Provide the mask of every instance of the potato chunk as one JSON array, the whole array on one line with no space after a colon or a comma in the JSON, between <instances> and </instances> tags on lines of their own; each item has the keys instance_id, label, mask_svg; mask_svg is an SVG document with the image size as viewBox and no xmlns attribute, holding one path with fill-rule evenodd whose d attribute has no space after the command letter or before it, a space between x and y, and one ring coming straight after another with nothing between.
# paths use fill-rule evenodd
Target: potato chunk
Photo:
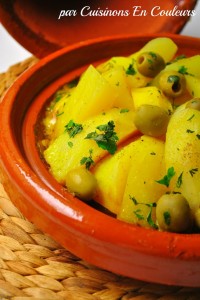
<instances>
[{"instance_id":1,"label":"potato chunk","mask_svg":"<svg viewBox=\"0 0 200 300\"><path fill-rule=\"evenodd\" d=\"M165 70L172 70L177 71L183 74L198 77L200 77L200 67L199 69L200 61L200 55L196 55L188 58L185 58L178 60L177 61L166 66Z\"/></svg>"},{"instance_id":2,"label":"potato chunk","mask_svg":"<svg viewBox=\"0 0 200 300\"><path fill-rule=\"evenodd\" d=\"M188 108L184 108L187 106L185 104L177 110L172 117L169 123L166 138L166 143L165 158L167 167L174 167L175 172L175 176L171 182L171 190L175 190L181 193L186 198L189 203L190 207L194 213L200 206L200 137L200 111L194 109Z\"/></svg>"},{"instance_id":3,"label":"potato chunk","mask_svg":"<svg viewBox=\"0 0 200 300\"><path fill-rule=\"evenodd\" d=\"M94 199L95 200L110 211L118 215L122 201L127 178L129 171L132 158L135 152L135 142L133 142L119 150L117 153L110 157L110 155L102 160L94 167L92 171L97 179L97 192Z\"/></svg>"},{"instance_id":4,"label":"potato chunk","mask_svg":"<svg viewBox=\"0 0 200 300\"><path fill-rule=\"evenodd\" d=\"M133 101L135 110L136 110L142 105L147 104L161 107L167 111L168 112L172 112L173 110L171 102L167 99L167 98L157 87L153 86L148 86L150 87L146 87L134 89L133 88L132 93Z\"/></svg>"},{"instance_id":5,"label":"potato chunk","mask_svg":"<svg viewBox=\"0 0 200 300\"><path fill-rule=\"evenodd\" d=\"M142 136L139 140L135 141L134 151L134 155L132 156L130 170L128 176L124 194L120 210L118 217L121 220L131 223L137 224L146 227L150 227L147 217L150 211L150 207L146 205L157 202L161 195L165 193L167 189L166 186L160 184L155 181L162 179L165 174L164 151L164 142L155 138L150 137L146 136ZM155 222L154 213L154 207L152 210L152 217ZM134 198L138 203L137 205L133 200Z\"/></svg>"},{"instance_id":6,"label":"potato chunk","mask_svg":"<svg viewBox=\"0 0 200 300\"><path fill-rule=\"evenodd\" d=\"M136 59L141 53L146 52L154 52L158 54L163 58L165 62L167 62L171 61L176 53L178 48L176 44L169 38L163 37L159 37L149 41L148 43L137 52L131 55L130 57L134 59Z\"/></svg>"},{"instance_id":7,"label":"potato chunk","mask_svg":"<svg viewBox=\"0 0 200 300\"><path fill-rule=\"evenodd\" d=\"M59 117L57 117L56 123L54 131L54 138L58 136L64 132L64 126L72 119L76 122L82 122L92 117L110 109L114 107L114 103L118 97L118 92L116 87L112 85L105 79L102 76L93 66L89 66L87 70L83 73L77 86L74 90L71 96L63 107L63 109L60 113Z\"/></svg>"}]
</instances>

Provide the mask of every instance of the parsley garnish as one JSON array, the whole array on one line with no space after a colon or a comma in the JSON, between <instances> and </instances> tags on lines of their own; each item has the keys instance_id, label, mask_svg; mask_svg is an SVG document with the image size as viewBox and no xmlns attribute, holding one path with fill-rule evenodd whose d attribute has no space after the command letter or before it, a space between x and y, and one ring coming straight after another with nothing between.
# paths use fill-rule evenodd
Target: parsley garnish
<instances>
[{"instance_id":1,"label":"parsley garnish","mask_svg":"<svg viewBox=\"0 0 200 300\"><path fill-rule=\"evenodd\" d=\"M155 152L151 152L150 155L156 155L156 153Z\"/></svg>"},{"instance_id":2,"label":"parsley garnish","mask_svg":"<svg viewBox=\"0 0 200 300\"><path fill-rule=\"evenodd\" d=\"M183 54L178 56L172 61L175 62L181 59L186 58L186 55Z\"/></svg>"},{"instance_id":3,"label":"parsley garnish","mask_svg":"<svg viewBox=\"0 0 200 300\"><path fill-rule=\"evenodd\" d=\"M62 93L56 93L54 101L57 103L58 102L59 102L62 97Z\"/></svg>"},{"instance_id":4,"label":"parsley garnish","mask_svg":"<svg viewBox=\"0 0 200 300\"><path fill-rule=\"evenodd\" d=\"M92 159L92 155L93 151L91 148L89 151L89 156L87 157L83 157L80 162L81 165L85 164L86 168L87 169L89 170L91 166L92 165L94 164L94 160Z\"/></svg>"},{"instance_id":5,"label":"parsley garnish","mask_svg":"<svg viewBox=\"0 0 200 300\"><path fill-rule=\"evenodd\" d=\"M177 180L176 187L179 188L180 188L182 184L182 181L183 171L179 176Z\"/></svg>"},{"instance_id":6,"label":"parsley garnish","mask_svg":"<svg viewBox=\"0 0 200 300\"><path fill-rule=\"evenodd\" d=\"M187 68L185 66L181 66L178 71L180 74L194 76L193 74L188 73Z\"/></svg>"},{"instance_id":7,"label":"parsley garnish","mask_svg":"<svg viewBox=\"0 0 200 300\"><path fill-rule=\"evenodd\" d=\"M168 82L170 83L179 84L180 78L179 76L175 75L170 75L167 79Z\"/></svg>"},{"instance_id":8,"label":"parsley garnish","mask_svg":"<svg viewBox=\"0 0 200 300\"><path fill-rule=\"evenodd\" d=\"M125 113L129 112L129 109L123 108L125 109L121 109L120 112L121 113Z\"/></svg>"},{"instance_id":9,"label":"parsley garnish","mask_svg":"<svg viewBox=\"0 0 200 300\"><path fill-rule=\"evenodd\" d=\"M194 131L189 129L187 129L186 132L189 133L194 133Z\"/></svg>"},{"instance_id":10,"label":"parsley garnish","mask_svg":"<svg viewBox=\"0 0 200 300\"><path fill-rule=\"evenodd\" d=\"M190 175L193 177L194 176L197 171L198 173L198 168L194 168L194 169L189 170Z\"/></svg>"},{"instance_id":11,"label":"parsley garnish","mask_svg":"<svg viewBox=\"0 0 200 300\"><path fill-rule=\"evenodd\" d=\"M160 184L165 185L167 187L169 187L170 182L172 178L175 174L174 167L172 167L167 170L167 174L161 179L157 181L156 182Z\"/></svg>"},{"instance_id":12,"label":"parsley garnish","mask_svg":"<svg viewBox=\"0 0 200 300\"><path fill-rule=\"evenodd\" d=\"M138 202L135 198L130 195L129 196L129 197L134 203L136 205L140 204L145 206L149 207L149 212L146 219L147 222L152 228L157 229L158 229L158 227L155 223L152 218L152 211L154 207L156 207L157 204L155 202L151 203L142 203ZM144 220L144 217L141 213L140 215L141 210L139 209L135 211L134 212L134 213L139 220Z\"/></svg>"},{"instance_id":13,"label":"parsley garnish","mask_svg":"<svg viewBox=\"0 0 200 300\"><path fill-rule=\"evenodd\" d=\"M110 154L114 154L115 153L117 149L117 144L115 143L119 140L118 139L116 132L114 131L115 125L113 121L110 121L106 124L97 126L96 129L101 132L99 133L96 131L90 133L84 138L87 139L94 139L92 140L96 141L97 145L101 148L108 151Z\"/></svg>"},{"instance_id":14,"label":"parsley garnish","mask_svg":"<svg viewBox=\"0 0 200 300\"><path fill-rule=\"evenodd\" d=\"M178 71L179 73L183 74L187 74L188 72L187 73L187 68L185 66L181 66Z\"/></svg>"},{"instance_id":15,"label":"parsley garnish","mask_svg":"<svg viewBox=\"0 0 200 300\"><path fill-rule=\"evenodd\" d=\"M144 220L144 217L141 213L140 215L141 209L138 209L134 211L134 213L138 219L139 220Z\"/></svg>"},{"instance_id":16,"label":"parsley garnish","mask_svg":"<svg viewBox=\"0 0 200 300\"><path fill-rule=\"evenodd\" d=\"M190 118L187 119L187 121L189 121L193 119L195 115L194 113Z\"/></svg>"},{"instance_id":17,"label":"parsley garnish","mask_svg":"<svg viewBox=\"0 0 200 300\"><path fill-rule=\"evenodd\" d=\"M55 97L54 99L55 103L59 102L61 98L65 95L65 92L64 87L63 89L56 92Z\"/></svg>"},{"instance_id":18,"label":"parsley garnish","mask_svg":"<svg viewBox=\"0 0 200 300\"><path fill-rule=\"evenodd\" d=\"M153 63L154 62L150 59L147 59L148 62L151 66Z\"/></svg>"},{"instance_id":19,"label":"parsley garnish","mask_svg":"<svg viewBox=\"0 0 200 300\"><path fill-rule=\"evenodd\" d=\"M57 113L56 116L57 117L62 116L60 115L64 114L64 112L59 112L61 113Z\"/></svg>"},{"instance_id":20,"label":"parsley garnish","mask_svg":"<svg viewBox=\"0 0 200 300\"><path fill-rule=\"evenodd\" d=\"M70 88L76 87L78 83L79 79L78 77L68 83L67 86Z\"/></svg>"},{"instance_id":21,"label":"parsley garnish","mask_svg":"<svg viewBox=\"0 0 200 300\"><path fill-rule=\"evenodd\" d=\"M70 120L68 124L66 126L65 124L65 129L68 133L70 137L75 137L75 135L79 133L83 130L83 126L80 124L75 123L73 120Z\"/></svg>"},{"instance_id":22,"label":"parsley garnish","mask_svg":"<svg viewBox=\"0 0 200 300\"><path fill-rule=\"evenodd\" d=\"M175 59L169 62L167 62L167 65L169 65L180 60L187 57L185 56L187 55L182 54L182 55L177 56Z\"/></svg>"},{"instance_id":23,"label":"parsley garnish","mask_svg":"<svg viewBox=\"0 0 200 300\"><path fill-rule=\"evenodd\" d=\"M169 212L167 211L163 213L163 217L164 217L165 224L169 226L171 222L171 216Z\"/></svg>"},{"instance_id":24,"label":"parsley garnish","mask_svg":"<svg viewBox=\"0 0 200 300\"><path fill-rule=\"evenodd\" d=\"M69 140L68 145L71 149L73 147L73 143L70 141Z\"/></svg>"},{"instance_id":25,"label":"parsley garnish","mask_svg":"<svg viewBox=\"0 0 200 300\"><path fill-rule=\"evenodd\" d=\"M150 54L152 58L156 59L157 57L156 53L150 51L149 54L149 56Z\"/></svg>"},{"instance_id":26,"label":"parsley garnish","mask_svg":"<svg viewBox=\"0 0 200 300\"><path fill-rule=\"evenodd\" d=\"M200 134L197 134L196 136L199 140L200 138Z\"/></svg>"},{"instance_id":27,"label":"parsley garnish","mask_svg":"<svg viewBox=\"0 0 200 300\"><path fill-rule=\"evenodd\" d=\"M133 64L130 64L126 71L126 74L129 75L135 75L136 74L136 70L134 69Z\"/></svg>"}]
</instances>

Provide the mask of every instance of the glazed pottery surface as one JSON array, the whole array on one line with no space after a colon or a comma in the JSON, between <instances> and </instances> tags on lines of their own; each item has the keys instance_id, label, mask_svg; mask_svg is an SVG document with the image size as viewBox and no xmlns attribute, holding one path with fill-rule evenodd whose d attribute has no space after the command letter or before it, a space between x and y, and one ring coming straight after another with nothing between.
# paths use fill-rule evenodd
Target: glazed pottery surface
<instances>
[{"instance_id":1,"label":"glazed pottery surface","mask_svg":"<svg viewBox=\"0 0 200 300\"><path fill-rule=\"evenodd\" d=\"M32 1L16 0L0 0L0 18L1 22L13 37L22 45L32 53L41 58L54 51L65 46L84 40L108 35L113 36L121 34L139 34L162 33L170 32L171 33L179 33L190 17L186 11L193 11L197 0L172 0L164 1L156 0L152 1L140 0L131 1L127 0L119 1L121 0L97 1L90 0L86 1L67 1L61 0L57 1L37 0ZM99 16L101 10L104 13L111 12L112 16ZM176 12L181 10L181 14ZM119 11L120 15L116 15Z\"/></svg>"},{"instance_id":2,"label":"glazed pottery surface","mask_svg":"<svg viewBox=\"0 0 200 300\"><path fill-rule=\"evenodd\" d=\"M127 36L107 37L83 42L60 50L43 59L21 76L8 91L0 105L0 155L1 179L6 190L14 203L28 219L35 223L40 229L49 234L70 251L80 257L104 269L145 281L175 285L192 286L200 286L200 234L179 234L163 232L138 227L115 219L89 206L71 195L53 179L41 160L35 144L35 126L39 114L44 104L60 86L80 75L87 66L92 63L96 64L101 61L117 55L128 55L140 49L146 42L155 37L155 35L140 36L136 37L128 35ZM183 36L169 35L177 44L179 48L179 54L192 55L200 53L200 40Z\"/></svg>"}]
</instances>

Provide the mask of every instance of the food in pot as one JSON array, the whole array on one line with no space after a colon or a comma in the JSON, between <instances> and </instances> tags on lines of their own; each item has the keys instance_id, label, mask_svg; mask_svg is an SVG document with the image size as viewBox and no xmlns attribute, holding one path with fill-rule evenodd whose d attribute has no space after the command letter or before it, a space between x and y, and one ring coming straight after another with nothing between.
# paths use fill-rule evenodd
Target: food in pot
<instances>
[{"instance_id":1,"label":"food in pot","mask_svg":"<svg viewBox=\"0 0 200 300\"><path fill-rule=\"evenodd\" d=\"M200 54L188 58L183 55L177 56L178 46L169 38L161 37L152 40L136 53L126 57L114 57L96 67L90 65L79 78L67 84L55 94L52 100L47 106L41 122L44 129L43 137L38 141L39 148L52 176L70 192L84 201L95 201L112 213L120 220L149 228L177 232L195 232L199 230L200 224L200 117Z\"/></svg>"}]
</instances>

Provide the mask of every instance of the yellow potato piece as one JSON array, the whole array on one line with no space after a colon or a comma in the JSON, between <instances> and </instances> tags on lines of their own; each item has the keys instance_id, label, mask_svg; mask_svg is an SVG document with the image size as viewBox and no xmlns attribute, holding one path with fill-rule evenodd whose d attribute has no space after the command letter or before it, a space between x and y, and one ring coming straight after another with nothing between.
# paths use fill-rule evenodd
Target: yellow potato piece
<instances>
[{"instance_id":1,"label":"yellow potato piece","mask_svg":"<svg viewBox=\"0 0 200 300\"><path fill-rule=\"evenodd\" d=\"M94 199L100 204L115 214L118 214L121 204L123 197L124 191L132 157L135 153L135 142L133 142L119 150L117 153L110 157L110 155L102 160L94 167L92 171L97 179L97 191Z\"/></svg>"},{"instance_id":2,"label":"yellow potato piece","mask_svg":"<svg viewBox=\"0 0 200 300\"><path fill-rule=\"evenodd\" d=\"M196 55L188 58L185 58L178 60L177 61L166 66L165 70L167 71L168 70L172 70L181 72L183 74L198 77L200 77L200 67L199 69L200 63L200 55ZM162 71L163 73L164 71L164 70Z\"/></svg>"},{"instance_id":3,"label":"yellow potato piece","mask_svg":"<svg viewBox=\"0 0 200 300\"><path fill-rule=\"evenodd\" d=\"M130 65L134 62L132 58L123 56L115 56L117 57L113 57L107 61L103 63L98 66L97 65L97 70L101 73L107 72L108 71L114 68L119 66L123 67L124 70L127 70Z\"/></svg>"},{"instance_id":4,"label":"yellow potato piece","mask_svg":"<svg viewBox=\"0 0 200 300\"><path fill-rule=\"evenodd\" d=\"M82 76L77 86L74 90L71 96L63 107L63 109L57 119L54 131L54 138L58 136L64 132L64 127L71 119L75 122L82 122L104 111L106 111L114 107L114 102L118 97L118 93L117 88L107 82L102 76L93 66L89 66Z\"/></svg>"},{"instance_id":5,"label":"yellow potato piece","mask_svg":"<svg viewBox=\"0 0 200 300\"><path fill-rule=\"evenodd\" d=\"M136 110L142 105L146 104L153 105L161 107L167 111L170 112L174 111L173 110L171 102L167 99L167 98L157 87L153 86L148 86L150 87L146 87L134 89L132 91L132 96L135 110Z\"/></svg>"},{"instance_id":6,"label":"yellow potato piece","mask_svg":"<svg viewBox=\"0 0 200 300\"><path fill-rule=\"evenodd\" d=\"M106 72L101 75L108 81L110 85L114 86L116 88L118 96L115 100L113 104L114 107L125 108L133 110L133 103L130 91L130 88L129 88L127 83L126 76L124 69L120 66L113 68Z\"/></svg>"},{"instance_id":7,"label":"yellow potato piece","mask_svg":"<svg viewBox=\"0 0 200 300\"><path fill-rule=\"evenodd\" d=\"M163 37L159 37L149 41L148 43L137 52L131 55L130 58L134 59L136 60L139 55L144 52L154 52L162 56L165 62L168 62L172 60L176 53L178 48L176 44L169 38Z\"/></svg>"},{"instance_id":8,"label":"yellow potato piece","mask_svg":"<svg viewBox=\"0 0 200 300\"><path fill-rule=\"evenodd\" d=\"M132 155L131 164L128 176L124 194L123 199L118 217L119 219L127 222L136 224L147 227L151 227L146 219L151 209L144 204L147 204L157 202L161 195L163 195L167 190L166 186L160 184L155 181L160 180L166 173L164 161L164 142L155 138L150 137L146 136L142 136L139 140L135 141L134 151L134 155ZM135 198L138 203L137 206L131 198ZM154 210L153 208L152 216L155 222ZM138 215L142 216L143 220L139 218Z\"/></svg>"},{"instance_id":9,"label":"yellow potato piece","mask_svg":"<svg viewBox=\"0 0 200 300\"><path fill-rule=\"evenodd\" d=\"M168 127L166 138L166 142L165 159L167 168L174 167L175 175L171 181L170 189L175 190L183 194L183 195L188 201L193 213L200 207L200 111L195 110L190 108L185 108L185 104L175 112L170 121Z\"/></svg>"},{"instance_id":10,"label":"yellow potato piece","mask_svg":"<svg viewBox=\"0 0 200 300\"><path fill-rule=\"evenodd\" d=\"M45 129L45 135L50 139L52 139L54 134L54 130L56 123L58 119L63 113L64 108L69 102L73 92L75 88L74 87L70 88L69 85L67 85L65 86L55 94L53 99L48 107L45 112L45 117L42 121Z\"/></svg>"},{"instance_id":11,"label":"yellow potato piece","mask_svg":"<svg viewBox=\"0 0 200 300\"><path fill-rule=\"evenodd\" d=\"M115 69L120 67L123 69L126 79L127 84L129 88L129 89L146 86L150 81L151 79L147 77L144 76L138 72L135 60L129 57L114 57L109 60L103 64L97 67L97 69L102 75Z\"/></svg>"},{"instance_id":12,"label":"yellow potato piece","mask_svg":"<svg viewBox=\"0 0 200 300\"><path fill-rule=\"evenodd\" d=\"M119 139L118 143L122 142L137 132L136 128L133 121L134 113L130 111L122 114L120 109L112 109L107 112L94 117L88 120L82 124L83 130L72 138L71 139L66 131L58 137L44 152L44 157L46 161L50 167L50 171L57 181L63 184L65 183L65 179L68 171L77 167L81 166L80 162L83 157L89 157L90 148L93 152L92 157L95 163L96 162L106 155L108 152L99 147L94 140L86 139L85 138L88 134L95 131L97 126L106 124L110 121L113 121L115 125L115 131Z\"/></svg>"},{"instance_id":13,"label":"yellow potato piece","mask_svg":"<svg viewBox=\"0 0 200 300\"><path fill-rule=\"evenodd\" d=\"M196 97L200 97L200 78L194 77L196 76L185 75L186 81L187 89L191 96L191 98Z\"/></svg>"}]
</instances>

